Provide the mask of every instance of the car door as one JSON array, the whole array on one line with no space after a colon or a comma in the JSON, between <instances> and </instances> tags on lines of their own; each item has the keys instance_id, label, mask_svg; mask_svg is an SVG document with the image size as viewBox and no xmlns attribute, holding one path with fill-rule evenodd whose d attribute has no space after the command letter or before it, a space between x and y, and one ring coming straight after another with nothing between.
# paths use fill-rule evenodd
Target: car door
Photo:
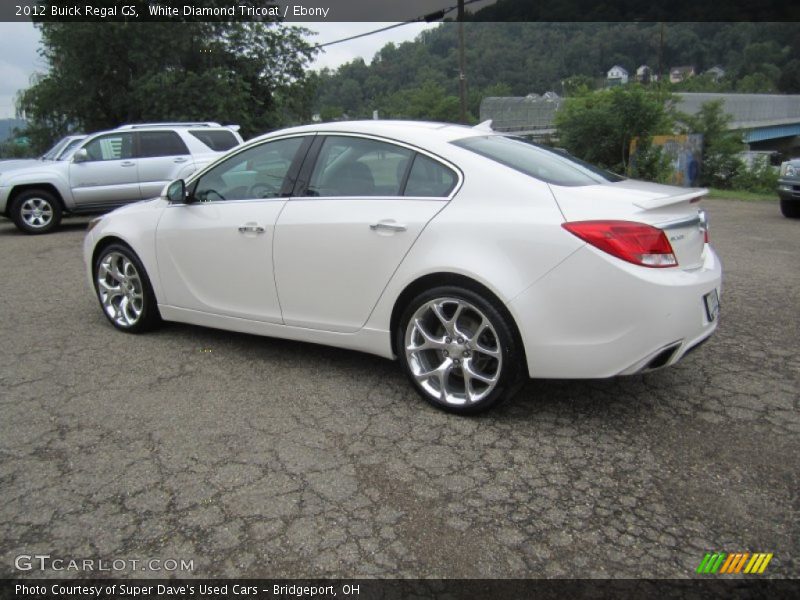
<instances>
[{"instance_id":1,"label":"car door","mask_svg":"<svg viewBox=\"0 0 800 600\"><path fill-rule=\"evenodd\" d=\"M460 180L455 170L409 147L368 137L351 135L331 135L317 139L299 178L297 195L291 198L280 215L275 232L274 251L275 275L284 321L288 325L340 332L355 332L363 326L392 275L427 223L443 208ZM436 187L425 190L421 184L423 171L431 165L443 181ZM416 195L403 196L406 189Z\"/></svg>"},{"instance_id":2,"label":"car door","mask_svg":"<svg viewBox=\"0 0 800 600\"><path fill-rule=\"evenodd\" d=\"M138 176L137 163L133 156L134 138L132 132L116 132L101 135L92 139L83 146L87 154L86 158L80 162L72 161L69 166L69 179L75 205L80 210L103 209L139 200L141 199Z\"/></svg>"},{"instance_id":3,"label":"car door","mask_svg":"<svg viewBox=\"0 0 800 600\"><path fill-rule=\"evenodd\" d=\"M304 154L311 142L309 137L295 136L267 142L240 151L205 172L189 186L190 203L169 205L164 211L156 230L156 249L164 301L171 306L214 314L277 323L282 321L274 280L272 248L275 222L285 203Z\"/></svg>"},{"instance_id":4,"label":"car door","mask_svg":"<svg viewBox=\"0 0 800 600\"><path fill-rule=\"evenodd\" d=\"M177 132L169 130L162 131L143 131L137 132L136 159L138 163L138 172L141 198L151 198L159 195L166 184L176 178L178 172L193 164L192 157L188 148Z\"/></svg>"}]
</instances>

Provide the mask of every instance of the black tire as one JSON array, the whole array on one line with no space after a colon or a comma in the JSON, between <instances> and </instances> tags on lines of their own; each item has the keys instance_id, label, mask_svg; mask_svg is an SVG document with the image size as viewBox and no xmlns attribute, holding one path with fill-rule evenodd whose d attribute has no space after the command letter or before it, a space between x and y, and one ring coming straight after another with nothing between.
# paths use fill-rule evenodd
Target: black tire
<instances>
[{"instance_id":1,"label":"black tire","mask_svg":"<svg viewBox=\"0 0 800 600\"><path fill-rule=\"evenodd\" d=\"M128 333L141 333L152 330L162 323L156 299L147 272L136 254L129 247L115 242L103 248L98 254L93 266L93 284L104 315L115 328ZM103 280L113 291L100 291L101 268L103 271ZM121 275L125 275L125 280L121 282ZM123 301L127 297L127 302L123 307ZM117 275L112 271L115 266ZM125 261L134 269L128 267ZM111 314L112 309L116 314ZM107 269L111 266L112 270Z\"/></svg>"},{"instance_id":2,"label":"black tire","mask_svg":"<svg viewBox=\"0 0 800 600\"><path fill-rule=\"evenodd\" d=\"M35 235L49 233L56 229L61 222L63 211L60 201L50 192L40 189L31 189L19 193L13 200L9 211L11 219L19 230L27 234Z\"/></svg>"},{"instance_id":3,"label":"black tire","mask_svg":"<svg viewBox=\"0 0 800 600\"><path fill-rule=\"evenodd\" d=\"M800 218L800 200L790 200L780 199L780 205L781 211L784 216L788 218Z\"/></svg>"},{"instance_id":4,"label":"black tire","mask_svg":"<svg viewBox=\"0 0 800 600\"><path fill-rule=\"evenodd\" d=\"M472 290L457 285L448 285L431 289L420 294L411 301L402 314L395 335L396 348L402 367L415 389L427 402L440 409L457 414L466 415L482 412L510 398L519 390L524 373L522 345L515 328L494 299L488 299ZM415 339L425 340L417 325L418 320L434 339L454 342L445 348L426 349L416 352L407 351L407 344L416 345ZM440 368L450 361L452 369L448 371L445 387L454 390L455 394L442 393L440 377L434 375L422 383L414 373L415 369L421 374L429 372L437 361L442 361ZM452 331L465 332L465 336L449 337L447 327L431 308L431 304L436 304L446 317L460 324ZM467 362L473 375L477 372L497 379L493 387L466 374ZM483 329L488 339L480 334L479 317L485 317L491 327ZM499 353L499 359L485 355L482 345ZM415 318L415 325L409 330L411 318ZM460 316L456 317L458 306L462 307ZM429 324L423 324L421 319L429 319Z\"/></svg>"}]
</instances>

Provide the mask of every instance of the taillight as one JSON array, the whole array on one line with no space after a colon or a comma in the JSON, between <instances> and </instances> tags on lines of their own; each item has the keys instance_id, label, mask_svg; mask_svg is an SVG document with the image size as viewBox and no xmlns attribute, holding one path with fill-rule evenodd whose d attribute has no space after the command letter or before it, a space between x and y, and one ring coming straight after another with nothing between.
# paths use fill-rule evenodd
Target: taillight
<instances>
[{"instance_id":1,"label":"taillight","mask_svg":"<svg viewBox=\"0 0 800 600\"><path fill-rule=\"evenodd\" d=\"M704 243L707 244L709 243L709 225L707 212L704 210L699 210L700 225L701 229L704 235Z\"/></svg>"},{"instance_id":2,"label":"taillight","mask_svg":"<svg viewBox=\"0 0 800 600\"><path fill-rule=\"evenodd\" d=\"M591 245L618 258L637 265L655 268L675 267L678 263L672 248L664 232L656 227L642 223L623 221L582 221L562 223L562 227Z\"/></svg>"}]
</instances>

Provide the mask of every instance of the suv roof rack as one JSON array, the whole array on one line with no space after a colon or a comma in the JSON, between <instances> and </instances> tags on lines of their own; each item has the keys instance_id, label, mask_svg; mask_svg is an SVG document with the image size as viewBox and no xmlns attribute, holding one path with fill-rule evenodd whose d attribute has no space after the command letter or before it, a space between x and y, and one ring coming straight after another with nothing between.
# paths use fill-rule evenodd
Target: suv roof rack
<instances>
[{"instance_id":1,"label":"suv roof rack","mask_svg":"<svg viewBox=\"0 0 800 600\"><path fill-rule=\"evenodd\" d=\"M155 122L153 123L147 123L125 124L115 128L120 130L125 129L134 129L156 127L222 127L222 125L216 122Z\"/></svg>"}]
</instances>

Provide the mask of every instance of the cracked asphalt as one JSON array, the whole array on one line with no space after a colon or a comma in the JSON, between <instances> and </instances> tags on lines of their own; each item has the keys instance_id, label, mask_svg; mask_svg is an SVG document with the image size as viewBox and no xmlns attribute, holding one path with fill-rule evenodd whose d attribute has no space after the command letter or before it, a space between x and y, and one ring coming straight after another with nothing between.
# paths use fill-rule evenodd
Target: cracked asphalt
<instances>
[{"instance_id":1,"label":"cracked asphalt","mask_svg":"<svg viewBox=\"0 0 800 600\"><path fill-rule=\"evenodd\" d=\"M349 351L173 324L154 333L135 337L117 332L105 321L82 273L81 247L86 219L72 219L55 235L23 236L6 220L0 222L0 577L86 576L92 573L20 571L13 566L16 555L48 554L60 559L181 559L194 561L194 571L172 573L181 577L436 577L491 578L578 577L690 577L707 551L774 552L765 576L798 577L800 562L800 443L800 222L781 218L776 202L703 201L711 216L711 237L725 267L720 328L710 342L675 367L642 376L598 381L531 381L514 400L479 418L461 418L434 410L417 397L394 362ZM165 572L132 572L126 568L115 575L164 576Z\"/></svg>"}]
</instances>

